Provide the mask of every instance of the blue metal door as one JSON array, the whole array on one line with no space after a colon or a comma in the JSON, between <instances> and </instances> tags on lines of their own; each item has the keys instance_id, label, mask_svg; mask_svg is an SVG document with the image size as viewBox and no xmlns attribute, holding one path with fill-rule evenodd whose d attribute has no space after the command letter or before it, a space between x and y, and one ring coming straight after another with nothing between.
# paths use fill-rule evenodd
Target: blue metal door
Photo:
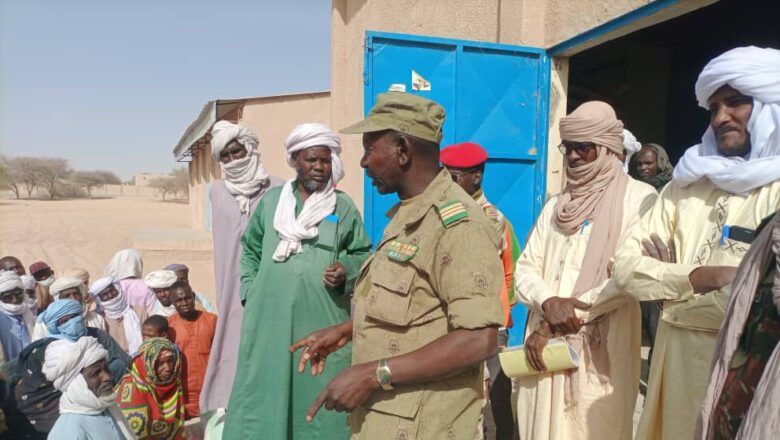
<instances>
[{"instance_id":1,"label":"blue metal door","mask_svg":"<svg viewBox=\"0 0 780 440\"><path fill-rule=\"evenodd\" d=\"M408 35L368 32L366 37L364 83L365 113L370 110L377 95L388 90L391 85L403 84L407 91L439 102L447 110L442 146L458 142L472 141L481 144L489 153L483 188L487 197L510 219L522 246L544 202L548 119L549 79L549 59L543 49ZM366 175L364 213L367 228L374 242L378 241L388 221L384 213L398 201L396 195L379 195ZM510 338L511 345L521 344L527 311L519 304L512 310L515 326Z\"/></svg>"}]
</instances>

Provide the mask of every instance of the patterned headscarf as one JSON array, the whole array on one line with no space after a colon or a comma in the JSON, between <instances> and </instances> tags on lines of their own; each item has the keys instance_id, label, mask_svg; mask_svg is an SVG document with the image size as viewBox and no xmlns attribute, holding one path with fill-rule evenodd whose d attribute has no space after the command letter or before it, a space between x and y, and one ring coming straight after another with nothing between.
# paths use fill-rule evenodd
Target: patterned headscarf
<instances>
[{"instance_id":1,"label":"patterned headscarf","mask_svg":"<svg viewBox=\"0 0 780 440\"><path fill-rule=\"evenodd\" d=\"M150 338L141 345L132 362L130 372L125 376L117 387L118 393L117 401L131 428L139 438L178 438L183 428L185 417L185 413L182 377L183 357L178 347L166 338ZM174 357L174 369L171 380L162 384L157 376L156 367L161 355L165 351L171 352Z\"/></svg>"}]
</instances>

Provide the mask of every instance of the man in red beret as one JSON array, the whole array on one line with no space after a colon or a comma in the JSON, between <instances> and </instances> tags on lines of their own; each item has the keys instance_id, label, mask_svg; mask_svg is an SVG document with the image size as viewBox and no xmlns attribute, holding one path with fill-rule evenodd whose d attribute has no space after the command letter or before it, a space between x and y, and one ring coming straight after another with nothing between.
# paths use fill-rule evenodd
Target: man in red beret
<instances>
[{"instance_id":1,"label":"man in red beret","mask_svg":"<svg viewBox=\"0 0 780 440\"><path fill-rule=\"evenodd\" d=\"M498 343L501 348L507 345L507 328L512 326L511 308L515 303L513 274L516 261L520 254L519 246L511 224L496 207L488 201L481 187L488 154L479 144L467 142L448 146L441 150L440 160L450 173L454 182L472 196L492 222L501 237L501 256L505 278L500 297L504 311L504 327L499 332ZM487 366L490 373L490 381L489 392L494 420L496 425L496 438L513 438L514 424L511 405L511 382L501 369L497 355L487 360Z\"/></svg>"}]
</instances>

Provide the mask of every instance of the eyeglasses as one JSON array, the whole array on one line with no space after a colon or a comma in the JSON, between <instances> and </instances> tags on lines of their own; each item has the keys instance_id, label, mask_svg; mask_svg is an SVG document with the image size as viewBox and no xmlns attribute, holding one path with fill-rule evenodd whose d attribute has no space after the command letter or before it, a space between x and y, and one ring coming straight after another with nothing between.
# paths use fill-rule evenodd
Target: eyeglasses
<instances>
[{"instance_id":1,"label":"eyeglasses","mask_svg":"<svg viewBox=\"0 0 780 440\"><path fill-rule=\"evenodd\" d=\"M463 177L474 172L478 171L478 169L474 168L458 173L454 173L450 170L451 177L453 182L458 183L462 180Z\"/></svg>"},{"instance_id":2,"label":"eyeglasses","mask_svg":"<svg viewBox=\"0 0 780 440\"><path fill-rule=\"evenodd\" d=\"M9 291L3 292L0 295L0 301L4 303L11 303L15 300L20 300L24 299L24 290L17 288Z\"/></svg>"},{"instance_id":3,"label":"eyeglasses","mask_svg":"<svg viewBox=\"0 0 780 440\"><path fill-rule=\"evenodd\" d=\"M562 155L568 155L574 149L580 156L587 154L591 149L595 147L595 144L591 142L573 142L565 141L558 145L558 148Z\"/></svg>"}]
</instances>

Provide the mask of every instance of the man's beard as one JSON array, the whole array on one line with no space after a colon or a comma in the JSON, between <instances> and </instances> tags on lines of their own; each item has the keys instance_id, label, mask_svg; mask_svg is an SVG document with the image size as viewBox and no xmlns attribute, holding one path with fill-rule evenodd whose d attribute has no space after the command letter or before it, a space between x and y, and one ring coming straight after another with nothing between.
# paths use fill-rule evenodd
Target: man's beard
<instances>
[{"instance_id":1,"label":"man's beard","mask_svg":"<svg viewBox=\"0 0 780 440\"><path fill-rule=\"evenodd\" d=\"M303 187L310 193L313 193L324 190L327 186L329 182L328 181L324 182L318 182L310 179L306 179L298 176L298 180Z\"/></svg>"}]
</instances>

